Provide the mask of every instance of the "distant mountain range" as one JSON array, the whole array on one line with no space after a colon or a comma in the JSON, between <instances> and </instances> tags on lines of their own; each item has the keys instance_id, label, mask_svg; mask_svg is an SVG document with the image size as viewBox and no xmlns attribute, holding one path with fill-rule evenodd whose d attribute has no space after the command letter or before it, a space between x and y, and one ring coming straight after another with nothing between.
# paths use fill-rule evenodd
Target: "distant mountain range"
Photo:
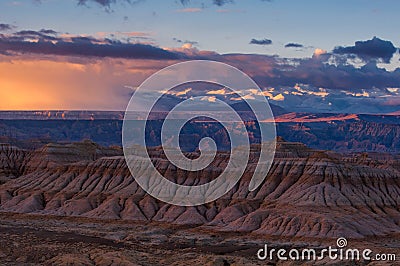
<instances>
[{"instance_id":1,"label":"distant mountain range","mask_svg":"<svg viewBox=\"0 0 400 266\"><path fill-rule=\"evenodd\" d=\"M289 141L300 142L317 149L345 152L364 151L374 151L396 153L400 153L400 116L394 115L333 114L289 113L280 108L272 106L275 114L284 113L274 116L277 128L277 135ZM30 149L40 147L45 144L53 142L68 142L89 139L106 146L113 145L121 146L121 136L123 112L97 112L83 111L35 112L0 112L0 143L7 143ZM181 143L183 149L192 150L197 148L197 141L206 136L214 136L221 146L229 147L229 141L224 130L219 130L216 123L210 123L205 130L204 123L189 123L185 130L186 134ZM258 143L260 140L258 130L249 121L250 143ZM156 136L161 127L161 120L155 120L150 123L154 131L152 135ZM158 137L149 139L148 146L154 146L161 145ZM235 108L246 111L246 106L238 102Z\"/></svg>"},{"instance_id":2,"label":"distant mountain range","mask_svg":"<svg viewBox=\"0 0 400 266\"><path fill-rule=\"evenodd\" d=\"M85 110L79 111L57 110L51 110L47 111L0 111L0 120L74 120L102 120L106 119L115 120L123 120L124 118L125 111L95 111ZM156 112L164 113L172 109L177 104L181 101L174 100L174 101L169 100L167 105L165 101L160 105L155 106L153 111ZM230 103L230 106L238 112L250 112L251 108L243 101ZM271 110L275 116L284 114L289 112L283 108L274 104L270 104ZM203 106L198 107L199 110L212 110L211 105L207 102L202 102ZM261 104L256 102L252 104Z\"/></svg>"}]
</instances>

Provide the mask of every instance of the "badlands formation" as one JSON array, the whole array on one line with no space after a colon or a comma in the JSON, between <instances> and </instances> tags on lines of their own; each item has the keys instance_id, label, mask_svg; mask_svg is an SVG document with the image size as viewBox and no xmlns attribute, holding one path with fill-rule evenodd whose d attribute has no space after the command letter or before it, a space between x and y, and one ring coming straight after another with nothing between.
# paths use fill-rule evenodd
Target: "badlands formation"
<instances>
[{"instance_id":1,"label":"badlands formation","mask_svg":"<svg viewBox=\"0 0 400 266\"><path fill-rule=\"evenodd\" d=\"M248 187L257 157L257 145L252 151L246 172L235 187L221 198L213 202L194 207L182 207L170 205L159 201L150 196L137 184L127 168L121 149L117 147L102 147L90 141L70 144L48 144L34 151L23 150L9 145L0 145L0 206L2 243L6 248L0 252L0 262L12 258L39 263L62 264L107 265L109 260L122 265L131 263L135 265L180 264L172 259L178 254L195 264L224 265L260 264L255 255L258 248L268 241L277 246L297 246L311 245L319 247L335 244L336 238L345 237L351 242L363 246L379 241L378 250L398 250L400 226L400 161L396 156L389 154L341 154L311 149L300 143L289 143L279 138L274 162L268 175L260 187L250 193ZM210 167L196 174L179 170L167 161L159 148L150 148L153 161L161 173L180 184L193 184L194 180L209 182L223 171L229 156L223 152L219 154ZM51 251L38 256L41 249L33 251L26 244L31 242L38 245L42 244ZM159 261L155 260L153 252L159 252ZM60 240L68 250L60 250ZM22 254L16 255L17 250L22 250ZM9 248L15 244L21 248Z\"/></svg>"}]
</instances>

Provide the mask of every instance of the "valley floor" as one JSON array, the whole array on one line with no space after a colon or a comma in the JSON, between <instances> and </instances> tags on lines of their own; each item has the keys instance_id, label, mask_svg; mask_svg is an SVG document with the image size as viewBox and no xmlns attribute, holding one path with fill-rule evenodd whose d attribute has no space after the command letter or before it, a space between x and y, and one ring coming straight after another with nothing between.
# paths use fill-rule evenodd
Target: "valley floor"
<instances>
[{"instance_id":1,"label":"valley floor","mask_svg":"<svg viewBox=\"0 0 400 266\"><path fill-rule=\"evenodd\" d=\"M325 260L317 263L312 261L304 262L262 261L258 260L256 255L258 250L266 243L272 248L298 248L313 247L319 250L330 245L335 245L336 239L307 239L303 238L291 239L250 235L230 232L214 232L203 226L195 227L186 225L182 226L151 222L145 223L138 223L129 221L96 219L79 217L66 217L42 215L7 213L2 212L0 216L0 265L7 265L301 265L329 264L334 265L396 265L395 262L345 261L334 262ZM353 248L372 248L376 252L388 254L399 252L400 244L400 234L385 237L362 239L347 239Z\"/></svg>"}]
</instances>

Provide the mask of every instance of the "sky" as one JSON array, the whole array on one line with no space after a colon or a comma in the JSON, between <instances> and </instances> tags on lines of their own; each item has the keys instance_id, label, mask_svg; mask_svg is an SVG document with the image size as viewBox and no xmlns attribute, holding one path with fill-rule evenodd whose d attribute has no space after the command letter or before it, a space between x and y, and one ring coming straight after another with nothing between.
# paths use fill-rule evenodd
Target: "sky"
<instances>
[{"instance_id":1,"label":"sky","mask_svg":"<svg viewBox=\"0 0 400 266\"><path fill-rule=\"evenodd\" d=\"M353 0L349 1L229 0L165 0L161 1L151 0L6 0L0 2L0 96L3 100L0 104L0 110L71 109L123 110L134 88L150 75L161 68L177 62L199 59L214 60L232 64L254 78L261 88L272 92L270 98L278 104L287 108L301 103L291 98L300 96L315 97L314 101L322 101L328 98L315 94L323 90L337 97L323 104L325 109L334 108L338 97L345 97L351 103L364 99L366 104L372 101L386 110L395 111L400 100L397 89L400 85L399 53L400 37L396 29L400 28L400 21L397 17L400 1L375 1Z\"/></svg>"}]
</instances>

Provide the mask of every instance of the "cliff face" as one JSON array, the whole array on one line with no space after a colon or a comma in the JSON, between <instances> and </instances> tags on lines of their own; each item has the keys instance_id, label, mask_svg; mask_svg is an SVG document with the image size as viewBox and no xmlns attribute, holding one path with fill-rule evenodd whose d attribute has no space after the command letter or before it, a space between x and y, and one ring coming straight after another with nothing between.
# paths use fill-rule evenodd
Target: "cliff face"
<instances>
[{"instance_id":1,"label":"cliff face","mask_svg":"<svg viewBox=\"0 0 400 266\"><path fill-rule=\"evenodd\" d=\"M281 136L290 142L301 142L312 148L331 150L342 152L385 152L400 153L400 116L382 115L334 114L288 113L276 116L277 136ZM116 118L121 114L97 114L98 120L34 120L18 119L0 120L0 143L7 143L27 149L39 148L46 144L57 142L75 142L90 139L101 145L121 145L122 120ZM209 123L206 128L203 123L189 123L182 129L185 133L182 137L182 148L187 151L194 151L198 146L198 141L205 136L212 136L220 146L229 149L230 145L226 132L215 123ZM149 132L147 145L152 146L160 145L159 133L162 125L158 120L149 122ZM246 121L249 138L251 143L259 143L260 135L254 122ZM246 111L245 107L240 103L238 109Z\"/></svg>"},{"instance_id":2,"label":"cliff face","mask_svg":"<svg viewBox=\"0 0 400 266\"><path fill-rule=\"evenodd\" d=\"M25 151L13 146L6 144L0 144L0 184L1 184L11 179L18 177L22 175L24 171L25 163L27 159L28 152Z\"/></svg>"},{"instance_id":3,"label":"cliff face","mask_svg":"<svg viewBox=\"0 0 400 266\"><path fill-rule=\"evenodd\" d=\"M122 152L117 149L107 149L90 142L66 145L48 145L39 150L29 153L10 146L2 146L0 150L0 161L3 165L1 175L14 178L0 186L0 211L35 213L146 221L156 221L180 224L198 224L214 230L251 232L257 234L296 237L364 237L374 235L384 235L400 230L400 174L397 159L389 155L373 158L363 155L354 155L347 157L337 154L312 150L299 143L289 143L281 140L277 145L276 157L269 173L262 185L255 191L249 193L248 188L255 162L251 161L245 174L237 185L228 193L214 202L196 207L177 207L158 201L147 194L139 187L130 173L122 156L114 156ZM191 184L200 180L206 182L218 176L226 164L227 155L221 153L211 168L196 175L175 169L157 149L153 149L154 161L162 173L179 183Z\"/></svg>"},{"instance_id":4,"label":"cliff face","mask_svg":"<svg viewBox=\"0 0 400 266\"><path fill-rule=\"evenodd\" d=\"M286 139L293 141L298 141L306 144L311 147L332 150L340 152L364 151L387 152L398 153L400 149L400 127L398 123L391 123L391 121L383 122L375 122L360 120L350 120L348 121L316 122L312 123L308 122L290 123L278 123L278 134Z\"/></svg>"},{"instance_id":5,"label":"cliff face","mask_svg":"<svg viewBox=\"0 0 400 266\"><path fill-rule=\"evenodd\" d=\"M6 144L0 144L0 184L4 183L10 179L17 177L21 175L23 170L23 164L25 160L26 153L16 147Z\"/></svg>"}]
</instances>

